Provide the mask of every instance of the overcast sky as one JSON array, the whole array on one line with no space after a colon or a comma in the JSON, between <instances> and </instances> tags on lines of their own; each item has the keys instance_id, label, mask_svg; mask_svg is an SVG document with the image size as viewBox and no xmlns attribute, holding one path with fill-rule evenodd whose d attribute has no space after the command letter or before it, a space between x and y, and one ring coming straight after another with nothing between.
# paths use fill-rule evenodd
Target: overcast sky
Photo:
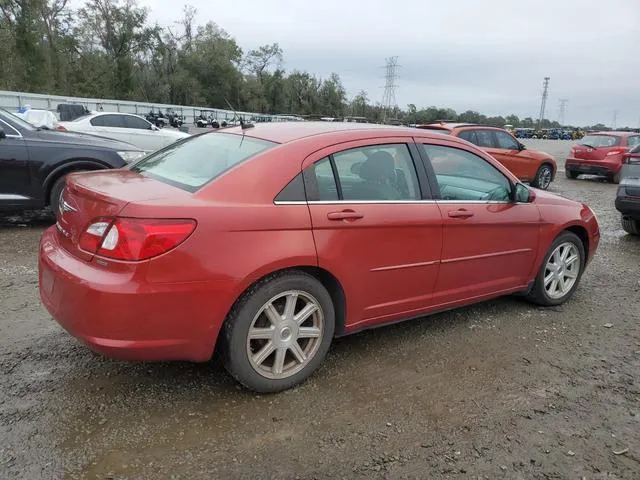
<instances>
[{"instance_id":1,"label":"overcast sky","mask_svg":"<svg viewBox=\"0 0 640 480\"><path fill-rule=\"evenodd\" d=\"M245 51L263 44L278 42L284 51L284 68L289 71L299 69L324 77L333 72L340 74L350 99L361 90L367 91L371 101L382 101L385 57L398 56L399 72L397 102L404 109L408 103L424 106L452 107L458 111L471 109L490 115L515 113L536 118L539 112L543 77L551 76L546 118L559 119L559 99L568 98L565 122L575 124L604 123L611 126L617 109L617 126L640 126L640 0L563 0L534 2L518 0L241 0L189 0L197 10L197 24L213 21L232 35ZM181 2L174 0L140 0L150 11L150 19L166 26L181 17Z\"/></svg>"}]
</instances>

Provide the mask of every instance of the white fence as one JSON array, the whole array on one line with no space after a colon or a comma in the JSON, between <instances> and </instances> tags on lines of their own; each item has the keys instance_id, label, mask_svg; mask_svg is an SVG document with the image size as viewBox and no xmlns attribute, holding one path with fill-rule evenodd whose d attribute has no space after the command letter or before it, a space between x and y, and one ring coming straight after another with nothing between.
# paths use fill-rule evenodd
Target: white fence
<instances>
[{"instance_id":1,"label":"white fence","mask_svg":"<svg viewBox=\"0 0 640 480\"><path fill-rule=\"evenodd\" d=\"M152 110L157 112L159 110L164 113L171 108L175 113L185 116L185 124L192 124L195 117L199 116L201 111L207 115L211 114L218 122L229 121L234 117L234 112L230 110L218 109L204 107L163 104L140 102L103 99L73 97L6 91L0 91L0 107L12 111L17 111L20 107L28 105L34 109L44 109L56 112L58 104L66 103L83 105L89 110L102 110L106 112L120 112L137 114L143 116ZM290 121L294 117L286 115L271 115L239 111L238 114L246 120L279 121Z\"/></svg>"}]
</instances>

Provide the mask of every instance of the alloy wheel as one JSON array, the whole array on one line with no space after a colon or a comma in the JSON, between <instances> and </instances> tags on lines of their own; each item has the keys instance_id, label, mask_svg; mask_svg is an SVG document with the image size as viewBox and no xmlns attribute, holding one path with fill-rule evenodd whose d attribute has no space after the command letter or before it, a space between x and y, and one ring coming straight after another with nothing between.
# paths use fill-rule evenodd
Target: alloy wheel
<instances>
[{"instance_id":1,"label":"alloy wheel","mask_svg":"<svg viewBox=\"0 0 640 480\"><path fill-rule=\"evenodd\" d=\"M551 168L545 165L546 166L542 166L538 175L538 184L540 189L546 190L549 186L551 182L552 172Z\"/></svg>"},{"instance_id":2,"label":"alloy wheel","mask_svg":"<svg viewBox=\"0 0 640 480\"><path fill-rule=\"evenodd\" d=\"M563 298L571 291L578 279L581 267L580 254L576 246L571 242L564 242L557 247L550 256L545 267L544 280L544 288L550 299L557 300Z\"/></svg>"},{"instance_id":3,"label":"alloy wheel","mask_svg":"<svg viewBox=\"0 0 640 480\"><path fill-rule=\"evenodd\" d=\"M256 372L269 379L282 379L290 377L303 369L315 356L320 346L324 333L324 316L319 302L308 293L297 290L290 290L276 295L266 302L254 317L248 332L246 346L249 362Z\"/></svg>"}]
</instances>

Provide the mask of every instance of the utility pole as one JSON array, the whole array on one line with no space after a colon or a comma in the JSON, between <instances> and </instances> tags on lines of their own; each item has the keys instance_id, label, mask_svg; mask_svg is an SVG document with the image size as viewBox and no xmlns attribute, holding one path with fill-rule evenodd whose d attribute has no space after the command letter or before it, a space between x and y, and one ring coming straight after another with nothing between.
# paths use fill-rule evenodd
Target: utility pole
<instances>
[{"instance_id":1,"label":"utility pole","mask_svg":"<svg viewBox=\"0 0 640 480\"><path fill-rule=\"evenodd\" d=\"M613 123L612 128L614 131L617 127L617 122L618 110L614 110L613 115Z\"/></svg>"},{"instance_id":2,"label":"utility pole","mask_svg":"<svg viewBox=\"0 0 640 480\"><path fill-rule=\"evenodd\" d=\"M548 92L550 77L546 76L548 77L544 77L543 87L543 91L542 95L540 112L538 122L538 128L540 128L545 113L546 103L548 96Z\"/></svg>"},{"instance_id":3,"label":"utility pole","mask_svg":"<svg viewBox=\"0 0 640 480\"><path fill-rule=\"evenodd\" d=\"M394 56L385 59L386 64L385 67L385 82L383 99L382 103L383 111L383 123L386 123L387 117L391 110L397 106L396 95L398 87L396 80L399 78L398 71L399 66L397 62L399 57Z\"/></svg>"},{"instance_id":4,"label":"utility pole","mask_svg":"<svg viewBox=\"0 0 640 480\"><path fill-rule=\"evenodd\" d=\"M559 115L559 122L562 127L564 127L565 122L566 106L567 108L568 99L560 99L559 101L560 105L559 110L560 110Z\"/></svg>"}]
</instances>

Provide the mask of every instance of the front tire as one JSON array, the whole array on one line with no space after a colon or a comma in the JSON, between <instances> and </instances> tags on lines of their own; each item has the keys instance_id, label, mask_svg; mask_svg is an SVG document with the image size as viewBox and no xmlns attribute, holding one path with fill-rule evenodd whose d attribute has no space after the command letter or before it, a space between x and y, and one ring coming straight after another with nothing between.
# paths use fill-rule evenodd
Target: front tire
<instances>
[{"instance_id":1,"label":"front tire","mask_svg":"<svg viewBox=\"0 0 640 480\"><path fill-rule=\"evenodd\" d=\"M549 188L551 181L553 177L553 170L550 164L544 164L540 166L532 183L533 187L545 190Z\"/></svg>"},{"instance_id":2,"label":"front tire","mask_svg":"<svg viewBox=\"0 0 640 480\"><path fill-rule=\"evenodd\" d=\"M223 361L226 368L233 377L246 387L257 392L270 393L288 389L306 380L322 363L329 349L335 331L335 312L331 297L325 287L315 277L299 271L288 271L269 276L251 287L234 306L223 327Z\"/></svg>"},{"instance_id":3,"label":"front tire","mask_svg":"<svg viewBox=\"0 0 640 480\"><path fill-rule=\"evenodd\" d=\"M537 275L532 289L527 296L528 300L541 306L553 306L562 304L569 300L574 293L580 281L585 265L585 249L579 237L571 232L565 231L558 236L551 245Z\"/></svg>"},{"instance_id":4,"label":"front tire","mask_svg":"<svg viewBox=\"0 0 640 480\"><path fill-rule=\"evenodd\" d=\"M621 223L623 228L628 234L636 236L640 236L640 221L629 217L621 216Z\"/></svg>"}]
</instances>

